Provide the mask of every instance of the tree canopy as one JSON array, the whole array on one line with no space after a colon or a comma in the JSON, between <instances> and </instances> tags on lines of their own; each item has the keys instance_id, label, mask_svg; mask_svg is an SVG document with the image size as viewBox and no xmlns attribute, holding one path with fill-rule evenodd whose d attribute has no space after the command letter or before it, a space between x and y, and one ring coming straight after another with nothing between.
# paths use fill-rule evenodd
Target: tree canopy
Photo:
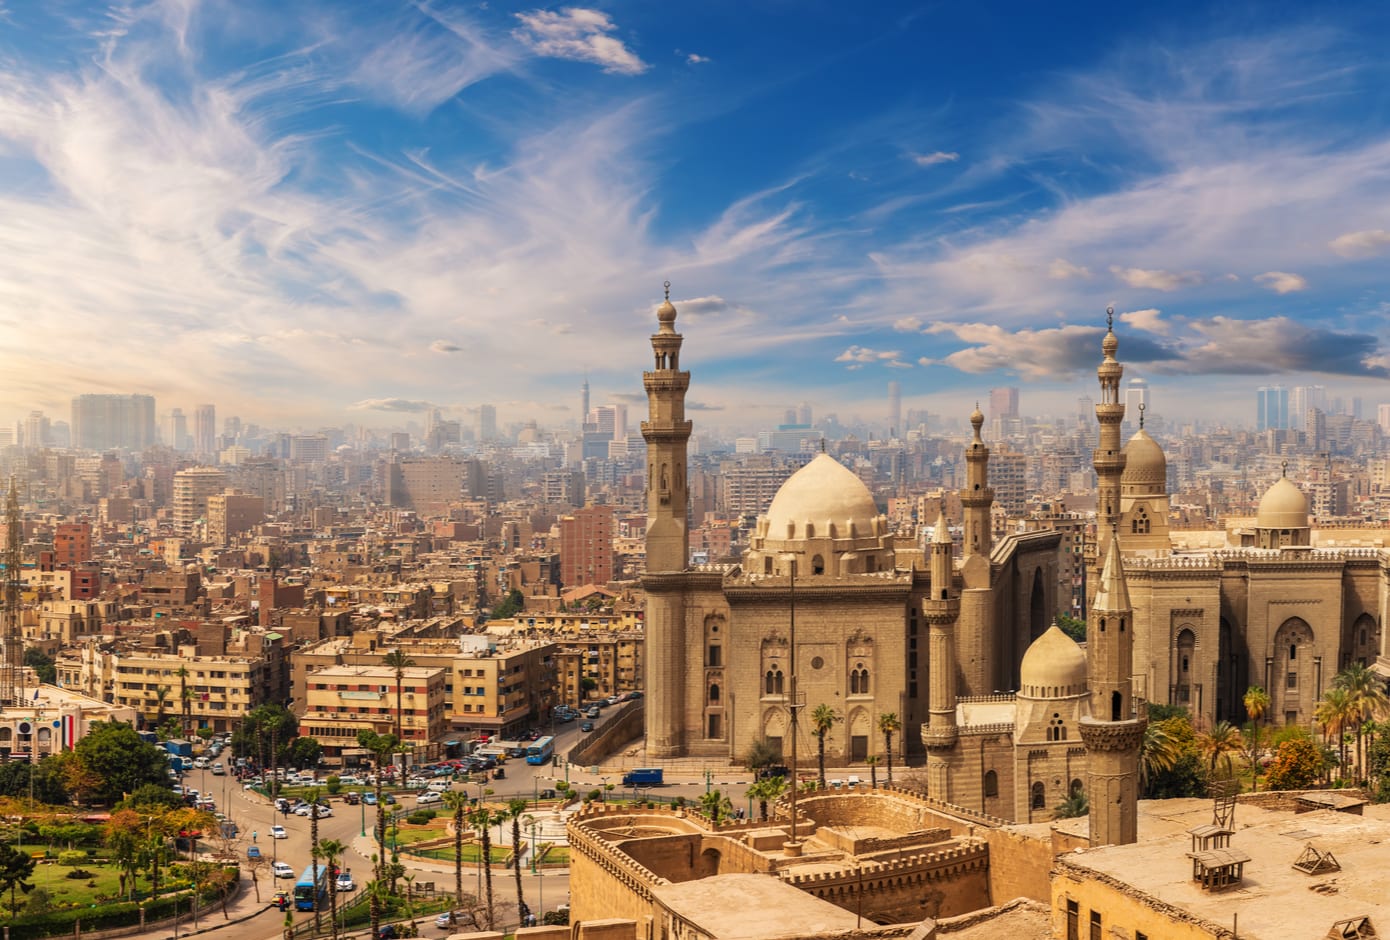
<instances>
[{"instance_id":1,"label":"tree canopy","mask_svg":"<svg viewBox=\"0 0 1390 940\"><path fill-rule=\"evenodd\" d=\"M74 752L83 770L93 778L92 797L102 802L113 803L136 791L144 784L168 785L166 752L142 739L131 725L119 722L99 722L93 724L86 735L75 745Z\"/></svg>"}]
</instances>

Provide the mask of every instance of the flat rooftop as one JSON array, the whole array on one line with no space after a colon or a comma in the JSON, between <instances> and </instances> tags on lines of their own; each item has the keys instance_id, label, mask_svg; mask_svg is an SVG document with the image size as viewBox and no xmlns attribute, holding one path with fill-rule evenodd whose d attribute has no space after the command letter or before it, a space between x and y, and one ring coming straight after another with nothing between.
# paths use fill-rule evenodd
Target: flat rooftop
<instances>
[{"instance_id":1,"label":"flat rooftop","mask_svg":"<svg viewBox=\"0 0 1390 940\"><path fill-rule=\"evenodd\" d=\"M1110 846L1073 852L1058 857L1058 871L1070 869L1083 876L1089 871L1111 877L1152 898L1178 908L1211 925L1229 929L1238 913L1241 940L1284 940L1291 937L1323 937L1337 920L1366 914L1383 930L1390 920L1390 806L1367 806L1365 816L1322 810L1301 814L1237 805L1231 849L1250 855L1241 885L1219 891L1204 891L1192 880L1191 839L1186 830L1212 822L1210 800L1141 801L1138 844L1127 846ZM1312 876L1291 867L1309 843L1324 853L1330 851L1341 865L1340 870Z\"/></svg>"},{"instance_id":2,"label":"flat rooftop","mask_svg":"<svg viewBox=\"0 0 1390 940\"><path fill-rule=\"evenodd\" d=\"M651 890L662 905L694 925L705 935L727 940L774 940L853 931L860 923L855 914L806 893L777 878L762 874L728 874L674 884L656 885Z\"/></svg>"}]
</instances>

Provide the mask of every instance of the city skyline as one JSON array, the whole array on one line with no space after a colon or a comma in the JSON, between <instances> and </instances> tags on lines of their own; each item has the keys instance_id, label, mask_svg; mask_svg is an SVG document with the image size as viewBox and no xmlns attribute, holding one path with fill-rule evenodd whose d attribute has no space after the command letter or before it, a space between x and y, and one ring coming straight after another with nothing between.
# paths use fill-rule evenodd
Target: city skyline
<instances>
[{"instance_id":1,"label":"city skyline","mask_svg":"<svg viewBox=\"0 0 1390 940\"><path fill-rule=\"evenodd\" d=\"M1149 379L1158 412L1176 421L1195 415L1254 426L1257 386L1323 386L1374 409L1385 400L1384 293L1375 278L1385 253L1390 139L1382 111L1384 14L1368 3L1310 16L1293 7L1232 12L1212 4L1169 5L1159 14L1089 5L1064 28L1046 11L1008 3L954 11L911 7L683 10L616 3L600 9L427 5L211 6L174 2L7 9L0 44L0 242L12 262L0 273L7 367L0 382L0 413L63 418L79 394L148 394L191 418L204 402L245 420L309 427L350 422L381 427L493 403L499 427L525 417L576 424L585 374L596 404L640 401L644 341L667 278L697 374L689 405L707 428L769 426L797 403L874 422L888 414L888 383L901 383L901 406L961 419L991 388L1019 385L1025 414L1073 412L1112 302L1128 372Z\"/></svg>"}]
</instances>

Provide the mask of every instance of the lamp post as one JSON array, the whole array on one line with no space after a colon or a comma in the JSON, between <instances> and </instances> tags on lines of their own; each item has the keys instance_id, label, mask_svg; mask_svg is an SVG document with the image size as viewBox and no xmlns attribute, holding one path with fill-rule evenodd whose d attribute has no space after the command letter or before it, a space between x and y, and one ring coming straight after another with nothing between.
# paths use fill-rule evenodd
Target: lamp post
<instances>
[{"instance_id":1,"label":"lamp post","mask_svg":"<svg viewBox=\"0 0 1390 940\"><path fill-rule=\"evenodd\" d=\"M359 797L360 823L360 837L365 837L365 801Z\"/></svg>"}]
</instances>

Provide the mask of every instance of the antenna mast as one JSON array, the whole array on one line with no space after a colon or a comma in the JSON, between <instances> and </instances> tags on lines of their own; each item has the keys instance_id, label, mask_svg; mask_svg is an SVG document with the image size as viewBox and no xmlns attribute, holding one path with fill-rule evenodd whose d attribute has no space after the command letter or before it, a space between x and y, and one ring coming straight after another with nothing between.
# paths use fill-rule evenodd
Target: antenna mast
<instances>
[{"instance_id":1,"label":"antenna mast","mask_svg":"<svg viewBox=\"0 0 1390 940\"><path fill-rule=\"evenodd\" d=\"M21 587L22 531L16 478L11 474L9 493L6 504L6 542L0 561L3 566L3 594L0 598L0 654L4 658L0 665L0 707L20 705L23 657L22 621L21 610L22 592Z\"/></svg>"}]
</instances>

